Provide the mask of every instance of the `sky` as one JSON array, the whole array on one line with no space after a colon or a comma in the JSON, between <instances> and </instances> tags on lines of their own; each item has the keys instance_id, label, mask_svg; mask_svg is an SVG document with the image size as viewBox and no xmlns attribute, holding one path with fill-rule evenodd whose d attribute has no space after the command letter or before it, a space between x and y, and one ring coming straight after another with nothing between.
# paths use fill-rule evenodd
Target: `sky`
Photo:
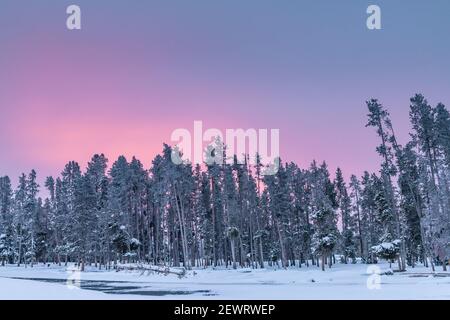
<instances>
[{"instance_id":1,"label":"sky","mask_svg":"<svg viewBox=\"0 0 450 320\"><path fill-rule=\"evenodd\" d=\"M15 181L20 173L36 169L41 183L47 175L58 175L69 160L77 160L83 167L94 153L104 153L112 163L120 155L137 156L148 169L155 155L162 150L162 142L170 143L171 132L179 127L192 130L194 120L201 120L205 128L233 129L238 128L279 129L281 158L306 168L312 160L326 160L332 171L339 165L346 175L378 170L379 159L375 151L378 140L372 128L365 128L367 110L364 102L373 97L378 98L389 110L400 141L407 141L409 128L408 118L409 98L417 92L423 93L433 105L440 102L450 106L450 2L446 0L420 1L310 0L232 0L222 1L200 0L158 0L152 1L124 0L95 1L89 0L0 0L0 175L9 175ZM82 15L82 30L66 29L66 7L72 4L80 5ZM368 30L366 26L368 4L380 5L382 30Z\"/></svg>"}]
</instances>

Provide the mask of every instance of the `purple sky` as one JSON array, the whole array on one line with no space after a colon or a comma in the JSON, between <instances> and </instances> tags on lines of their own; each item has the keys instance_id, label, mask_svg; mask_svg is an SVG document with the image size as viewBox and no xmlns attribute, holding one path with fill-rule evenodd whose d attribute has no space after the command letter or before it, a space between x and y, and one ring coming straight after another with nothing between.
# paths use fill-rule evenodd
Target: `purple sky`
<instances>
[{"instance_id":1,"label":"purple sky","mask_svg":"<svg viewBox=\"0 0 450 320\"><path fill-rule=\"evenodd\" d=\"M68 160L78 160L83 166L93 153L105 153L112 163L119 154L136 155L149 167L152 159L176 128L192 129L194 120L202 120L206 128L280 128L281 157L285 160L294 161L305 167L314 159L328 162L332 171L340 165L346 174L378 170L379 159L375 151L378 140L372 129L365 128L366 114L365 100L375 96L388 108L401 141L407 140L409 97L421 91L433 105L440 101L450 105L450 40L449 1L268 1L264 0L190 1L88 1L84 0L52 1L1 0L0 9L0 175L9 175L15 179L21 173L36 169L41 182L46 175L59 173ZM77 3L82 9L82 31L68 31L65 26L66 6ZM375 2L382 10L382 31L369 31L366 27L366 7Z\"/></svg>"}]
</instances>

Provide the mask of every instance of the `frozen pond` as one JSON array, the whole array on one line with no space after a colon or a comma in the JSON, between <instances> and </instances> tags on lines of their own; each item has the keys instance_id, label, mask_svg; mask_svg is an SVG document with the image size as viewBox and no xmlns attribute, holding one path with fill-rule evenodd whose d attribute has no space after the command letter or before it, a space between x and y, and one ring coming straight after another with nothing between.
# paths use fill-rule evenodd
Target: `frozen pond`
<instances>
[{"instance_id":1,"label":"frozen pond","mask_svg":"<svg viewBox=\"0 0 450 320\"><path fill-rule=\"evenodd\" d=\"M0 268L0 299L108 299L118 300L127 299L169 299L173 300L184 299L239 299L365 299L385 300L406 299L450 299L450 273L423 267L410 268L405 272L389 272L389 263L379 263L378 265L352 264L337 264L323 272L317 267L290 268L285 270L272 268L258 269L245 269L197 268L188 272L182 277L172 274L151 273L143 275L139 272L113 271L99 270L92 267L81 273L76 271L72 265L66 267L42 265L27 268L10 265ZM81 290L72 290L74 286ZM379 273L373 273L374 268Z\"/></svg>"},{"instance_id":2,"label":"frozen pond","mask_svg":"<svg viewBox=\"0 0 450 320\"><path fill-rule=\"evenodd\" d=\"M66 279L42 278L8 277L11 279L37 281L49 283L55 283L63 285L70 285L79 287L81 289L98 291L109 294L122 294L131 295L154 296L179 295L188 295L196 293L206 295L211 295L209 290L165 290L157 289L143 283L138 282L118 281L96 280L76 280L76 284L72 281L67 281Z\"/></svg>"}]
</instances>

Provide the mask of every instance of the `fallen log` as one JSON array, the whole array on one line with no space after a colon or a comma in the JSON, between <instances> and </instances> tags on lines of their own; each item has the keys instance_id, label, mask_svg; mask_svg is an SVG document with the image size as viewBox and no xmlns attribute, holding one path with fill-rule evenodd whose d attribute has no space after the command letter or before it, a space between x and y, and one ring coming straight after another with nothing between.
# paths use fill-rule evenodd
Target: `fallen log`
<instances>
[{"instance_id":1,"label":"fallen log","mask_svg":"<svg viewBox=\"0 0 450 320\"><path fill-rule=\"evenodd\" d=\"M186 274L186 269L182 267L177 267L179 268L174 267L162 266L157 266L138 264L136 265L118 265L116 266L116 270L117 272L122 271L137 271L141 272L141 275L154 273L160 273L166 275L170 274L174 274L181 278L185 276Z\"/></svg>"}]
</instances>

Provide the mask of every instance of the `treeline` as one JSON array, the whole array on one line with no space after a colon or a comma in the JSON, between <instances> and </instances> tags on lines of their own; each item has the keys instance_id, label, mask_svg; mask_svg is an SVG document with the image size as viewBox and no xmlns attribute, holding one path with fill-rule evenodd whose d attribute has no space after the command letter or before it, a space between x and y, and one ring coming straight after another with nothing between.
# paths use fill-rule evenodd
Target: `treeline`
<instances>
[{"instance_id":1,"label":"treeline","mask_svg":"<svg viewBox=\"0 0 450 320\"><path fill-rule=\"evenodd\" d=\"M3 264L33 264L39 262L58 263L77 262L83 270L86 263L102 268L111 268L120 262L145 262L157 265L180 266L222 266L263 268L267 264L285 267L317 265L323 267L334 264L338 253L342 263L356 263L358 257L365 263L375 263L379 257L397 262L400 270L418 263L445 268L450 254L450 114L444 105L430 106L421 94L411 98L409 117L412 125L411 140L404 146L398 143L387 111L376 99L368 101L368 127L373 127L380 138L380 144L376 148L381 160L381 170L377 173L364 172L361 178L353 175L347 183L340 168L331 176L326 163L313 163L307 168L300 168L294 163L281 163L275 175L262 175L264 167L256 156L256 165L250 165L250 160L240 164L234 155L234 161L192 167L190 163L174 164L171 159L173 149L165 144L162 154L156 156L148 170L135 157L129 162L122 155L108 168L108 161L104 155L94 155L83 173L78 163L72 161L67 163L59 178L48 177L44 183L49 195L46 199L39 198L40 187L36 181L36 171L20 176L17 188L13 189L7 176L0 178L0 258ZM226 148L218 141L214 147L226 156Z\"/></svg>"}]
</instances>

